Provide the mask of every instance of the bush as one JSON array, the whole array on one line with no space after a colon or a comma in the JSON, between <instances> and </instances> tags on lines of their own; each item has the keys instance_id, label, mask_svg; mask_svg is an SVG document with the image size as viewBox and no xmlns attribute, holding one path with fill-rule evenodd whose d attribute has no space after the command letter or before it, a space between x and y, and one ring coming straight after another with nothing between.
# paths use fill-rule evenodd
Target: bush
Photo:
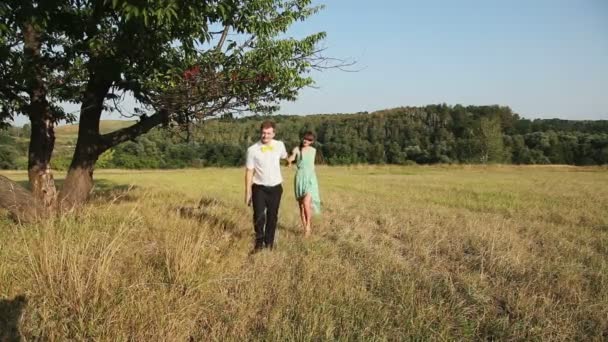
<instances>
[{"instance_id":1,"label":"bush","mask_svg":"<svg viewBox=\"0 0 608 342\"><path fill-rule=\"evenodd\" d=\"M17 169L17 160L18 154L13 147L4 145L0 145L0 169Z\"/></svg>"}]
</instances>

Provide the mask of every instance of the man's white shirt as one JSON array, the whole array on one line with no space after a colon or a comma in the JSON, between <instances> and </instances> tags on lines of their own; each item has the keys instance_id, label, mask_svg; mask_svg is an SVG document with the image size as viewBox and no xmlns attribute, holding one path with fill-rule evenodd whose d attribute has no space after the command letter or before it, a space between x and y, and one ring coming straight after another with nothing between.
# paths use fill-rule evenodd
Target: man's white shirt
<instances>
[{"instance_id":1,"label":"man's white shirt","mask_svg":"<svg viewBox=\"0 0 608 342\"><path fill-rule=\"evenodd\" d=\"M255 184L266 186L275 186L282 183L283 179L282 178L280 166L280 159L284 159L288 157L284 142L272 139L268 144L264 144L259 141L248 148L246 158L246 169L254 169L253 182Z\"/></svg>"}]
</instances>

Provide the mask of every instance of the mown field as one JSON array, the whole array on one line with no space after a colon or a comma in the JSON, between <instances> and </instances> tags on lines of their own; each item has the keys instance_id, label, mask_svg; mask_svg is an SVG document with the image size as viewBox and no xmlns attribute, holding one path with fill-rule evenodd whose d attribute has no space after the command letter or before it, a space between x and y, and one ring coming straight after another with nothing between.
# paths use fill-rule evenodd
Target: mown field
<instances>
[{"instance_id":1,"label":"mown field","mask_svg":"<svg viewBox=\"0 0 608 342\"><path fill-rule=\"evenodd\" d=\"M96 173L97 186L91 203L81 211L34 226L20 226L0 217L0 341L21 335L24 340L103 340L114 341L299 340L573 340L600 341L608 339L608 169L552 166L538 167L492 166L442 166L422 167L363 166L357 167L320 167L318 171L324 213L313 222L313 237L303 240L291 187L292 170L285 170L287 182L280 213L277 250L250 255L252 236L251 211L243 203L243 170L235 169L152 171L103 170ZM4 175L24 182L25 172L0 172Z\"/></svg>"}]
</instances>

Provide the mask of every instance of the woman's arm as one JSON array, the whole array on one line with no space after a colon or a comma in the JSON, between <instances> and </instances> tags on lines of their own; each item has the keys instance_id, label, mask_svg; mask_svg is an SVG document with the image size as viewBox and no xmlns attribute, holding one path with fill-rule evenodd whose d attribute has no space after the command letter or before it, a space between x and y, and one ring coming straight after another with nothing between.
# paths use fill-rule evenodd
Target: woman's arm
<instances>
[{"instance_id":1,"label":"woman's arm","mask_svg":"<svg viewBox=\"0 0 608 342\"><path fill-rule=\"evenodd\" d=\"M288 164L288 165L295 161L296 157L299 152L299 150L296 146L292 151L290 156L287 158Z\"/></svg>"}]
</instances>

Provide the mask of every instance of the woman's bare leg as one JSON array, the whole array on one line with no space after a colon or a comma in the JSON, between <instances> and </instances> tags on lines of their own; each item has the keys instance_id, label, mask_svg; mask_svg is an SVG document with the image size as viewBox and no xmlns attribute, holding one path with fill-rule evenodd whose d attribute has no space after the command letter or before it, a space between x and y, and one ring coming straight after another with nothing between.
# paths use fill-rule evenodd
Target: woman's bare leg
<instances>
[{"instance_id":1,"label":"woman's bare leg","mask_svg":"<svg viewBox=\"0 0 608 342\"><path fill-rule=\"evenodd\" d=\"M302 198L301 197L298 201L300 213L300 217L302 226L302 229L305 230L307 225L306 217L305 212L304 202Z\"/></svg>"},{"instance_id":2,"label":"woman's bare leg","mask_svg":"<svg viewBox=\"0 0 608 342\"><path fill-rule=\"evenodd\" d=\"M306 236L309 236L311 232L312 207L312 198L310 194L306 194L303 199L304 206L304 210L306 221L306 225L305 232Z\"/></svg>"}]
</instances>

